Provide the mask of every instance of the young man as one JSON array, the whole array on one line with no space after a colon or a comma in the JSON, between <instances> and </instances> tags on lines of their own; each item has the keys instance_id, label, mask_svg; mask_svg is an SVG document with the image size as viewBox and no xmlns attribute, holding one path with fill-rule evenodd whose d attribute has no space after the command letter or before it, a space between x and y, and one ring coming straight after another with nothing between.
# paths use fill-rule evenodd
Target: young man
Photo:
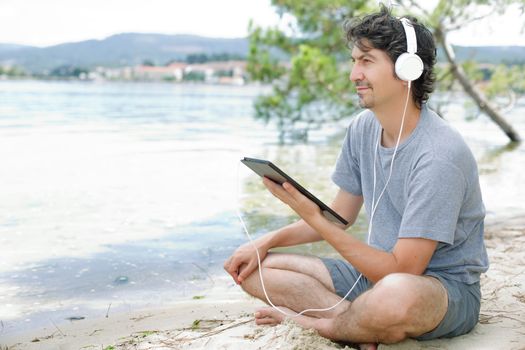
<instances>
[{"instance_id":1,"label":"young man","mask_svg":"<svg viewBox=\"0 0 525 350\"><path fill-rule=\"evenodd\" d=\"M298 213L302 220L266 235L255 241L262 258L262 273L268 293L274 304L291 313L313 308L326 308L335 304L356 284L349 296L335 308L327 311L312 311L293 319L303 326L316 329L322 336L335 340L362 343L394 343L409 337L424 339L456 336L470 331L478 321L480 302L479 275L489 267L483 239L484 207L482 201L476 162L460 135L425 105L434 82L435 45L431 33L413 18L409 20L417 39L417 52L423 63L423 74L411 83L401 79L395 74L394 64L400 55L408 51L409 33L400 19L392 16L388 9L382 7L380 12L349 22L345 29L352 48L353 67L350 78L356 85L360 105L366 109L350 124L332 179L340 188L332 205L333 209L353 224L363 204L372 222L367 245L347 234L345 229L327 220L316 205L287 183L281 186L265 178L264 185L277 197ZM245 243L224 264L225 270L250 294L266 302L256 270L257 260L253 246ZM331 244L345 260L324 259L299 255L268 253L269 249L323 240ZM281 322L286 316L272 308L264 308L255 313L257 324L273 324Z\"/></svg>"}]
</instances>

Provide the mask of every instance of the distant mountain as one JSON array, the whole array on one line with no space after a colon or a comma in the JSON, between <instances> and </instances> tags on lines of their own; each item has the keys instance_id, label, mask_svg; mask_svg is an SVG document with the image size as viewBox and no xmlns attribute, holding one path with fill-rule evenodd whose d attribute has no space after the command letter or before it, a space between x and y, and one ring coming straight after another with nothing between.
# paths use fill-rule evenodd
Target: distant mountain
<instances>
[{"instance_id":1,"label":"distant mountain","mask_svg":"<svg viewBox=\"0 0 525 350\"><path fill-rule=\"evenodd\" d=\"M11 52L27 48L31 48L31 46L22 45L14 44L1 44L0 42L0 53L3 52Z\"/></svg>"},{"instance_id":2,"label":"distant mountain","mask_svg":"<svg viewBox=\"0 0 525 350\"><path fill-rule=\"evenodd\" d=\"M225 53L247 57L249 44L247 38L225 39L212 38L190 35L176 35L129 33L125 33L111 36L103 40L91 40L64 44L41 48L28 46L5 44L0 44L0 64L15 64L35 73L41 73L65 65L87 68L99 66L111 67L136 65L148 60L160 66L172 60L184 60L187 55L203 53L208 55ZM460 61L471 59L481 63L525 63L525 47L512 46L508 47L455 47L456 55ZM442 53L438 51L438 60L444 61Z\"/></svg>"},{"instance_id":3,"label":"distant mountain","mask_svg":"<svg viewBox=\"0 0 525 350\"><path fill-rule=\"evenodd\" d=\"M454 47L457 59L461 61L472 60L482 63L486 63L525 64L525 46L480 46L474 47Z\"/></svg>"},{"instance_id":4,"label":"distant mountain","mask_svg":"<svg viewBox=\"0 0 525 350\"><path fill-rule=\"evenodd\" d=\"M215 54L227 53L244 56L248 54L248 42L246 38L228 39L210 38L191 35L175 35L153 34L126 33L111 36L103 40L90 40L73 43L62 44L43 48L31 47L22 47L14 48L9 45L0 45L0 63L15 64L35 73L53 69L63 65L69 65L87 68L98 66L117 66L136 65L148 60L160 65L172 60L183 60L187 55L196 53Z\"/></svg>"}]
</instances>

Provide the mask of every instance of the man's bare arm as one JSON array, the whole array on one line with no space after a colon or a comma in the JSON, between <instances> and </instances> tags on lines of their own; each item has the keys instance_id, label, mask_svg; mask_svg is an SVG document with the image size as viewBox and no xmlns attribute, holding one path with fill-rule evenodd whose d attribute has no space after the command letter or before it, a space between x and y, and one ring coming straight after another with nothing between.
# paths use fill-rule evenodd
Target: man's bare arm
<instances>
[{"instance_id":1,"label":"man's bare arm","mask_svg":"<svg viewBox=\"0 0 525 350\"><path fill-rule=\"evenodd\" d=\"M284 227L261 238L266 244L270 248L291 246L323 240L323 237L302 219L297 222ZM338 227L345 230L349 227L354 224L363 203L363 197L354 195L343 190L339 190L330 207L349 222L347 226L335 224Z\"/></svg>"},{"instance_id":2,"label":"man's bare arm","mask_svg":"<svg viewBox=\"0 0 525 350\"><path fill-rule=\"evenodd\" d=\"M300 215L306 223L318 233L329 243L348 261L374 283L391 273L398 272L404 272L416 274L420 274L424 272L437 246L436 241L419 238L399 239L392 252L386 252L372 247L348 234L341 228L326 219L322 214L318 206L303 195L291 185L286 183L281 186L265 180L265 184L270 191Z\"/></svg>"},{"instance_id":3,"label":"man's bare arm","mask_svg":"<svg viewBox=\"0 0 525 350\"><path fill-rule=\"evenodd\" d=\"M292 246L307 243L315 242L324 239L321 235L303 220L299 221L267 234L254 241L262 260L266 257L268 251L273 248ZM224 266L225 269L237 283L241 283L247 277L256 269L257 265L256 253L252 244L249 242L240 247L225 261ZM354 223L356 219L363 202L362 197L353 195L341 190L337 194L331 206L335 211L349 222L349 226L335 225L343 230Z\"/></svg>"}]
</instances>

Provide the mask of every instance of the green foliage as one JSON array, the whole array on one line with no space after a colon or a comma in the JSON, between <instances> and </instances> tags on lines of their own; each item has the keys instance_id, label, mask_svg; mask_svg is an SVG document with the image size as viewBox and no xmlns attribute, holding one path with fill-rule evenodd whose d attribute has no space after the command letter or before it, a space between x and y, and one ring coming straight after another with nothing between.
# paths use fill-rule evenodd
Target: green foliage
<instances>
[{"instance_id":1,"label":"green foliage","mask_svg":"<svg viewBox=\"0 0 525 350\"><path fill-rule=\"evenodd\" d=\"M506 91L511 90L520 94L525 94L525 66L514 66L498 65L493 69L489 83L485 89L487 96L494 97L499 95Z\"/></svg>"},{"instance_id":2,"label":"green foliage","mask_svg":"<svg viewBox=\"0 0 525 350\"><path fill-rule=\"evenodd\" d=\"M491 65L487 64L481 65L474 61L467 61L461 65L470 81L479 87L484 92L487 97L492 99L498 96L506 95L512 92L521 95L525 94L525 65L513 65L511 66L502 64L496 65ZM436 73L438 82L437 86L439 91L449 91L454 83L454 80L447 67L437 66Z\"/></svg>"},{"instance_id":3,"label":"green foliage","mask_svg":"<svg viewBox=\"0 0 525 350\"><path fill-rule=\"evenodd\" d=\"M266 122L275 121L280 131L281 142L288 138L307 140L309 130L321 127L324 123L340 119L350 115L357 109L352 98L353 88L348 78L350 71L348 63L350 54L346 46L342 26L344 19L370 10L366 1L318 0L313 1L283 0L273 0L273 4L279 13L291 13L295 19L295 27L290 29L298 34L294 36L286 35L283 31L277 28L264 29L250 25L250 44L248 60L248 72L253 80L274 84L272 92L257 99L255 105L256 118ZM289 62L283 63L284 58Z\"/></svg>"},{"instance_id":4,"label":"green foliage","mask_svg":"<svg viewBox=\"0 0 525 350\"><path fill-rule=\"evenodd\" d=\"M219 70L214 73L214 76L221 77L233 77L234 73L233 70Z\"/></svg>"},{"instance_id":5,"label":"green foliage","mask_svg":"<svg viewBox=\"0 0 525 350\"><path fill-rule=\"evenodd\" d=\"M0 76L4 75L10 77L22 77L27 75L27 74L23 69L16 66L0 66Z\"/></svg>"},{"instance_id":6,"label":"green foliage","mask_svg":"<svg viewBox=\"0 0 525 350\"><path fill-rule=\"evenodd\" d=\"M323 123L340 119L349 115L355 110L354 104L350 94L353 90L348 78L349 72L341 73L348 69L348 65L340 64L331 56L322 53L320 49L302 43L299 47L298 53L291 58L291 66L285 80L280 84L274 86L273 94L260 97L256 103L256 117L265 121L276 120L281 134L281 142L286 138L297 138L306 140L308 131L313 128L319 128Z\"/></svg>"},{"instance_id":7,"label":"green foliage","mask_svg":"<svg viewBox=\"0 0 525 350\"><path fill-rule=\"evenodd\" d=\"M263 29L250 24L249 31L250 43L248 61L248 72L253 80L273 84L271 93L259 97L255 103L255 117L266 122L275 122L280 131L280 141L290 138L307 140L309 130L320 127L325 123L352 115L356 110L353 87L348 78L350 71L348 62L350 54L346 46L342 25L346 19L372 12L377 9L377 2L362 0L354 1L332 0L271 0L279 15L292 19L286 32L276 27ZM446 36L448 32L474 21L481 15L503 12L509 4L520 4L525 10L525 0L440 0L431 11L414 0L396 1L401 6L395 8L396 12L414 14L433 31L436 36ZM494 80L487 86L487 93L492 96L504 93L509 87L523 91L523 68L504 68L479 67L472 62L464 62L463 67L473 82L486 85L488 79ZM448 90L454 85L454 78L448 65L436 67L439 89Z\"/></svg>"},{"instance_id":8,"label":"green foliage","mask_svg":"<svg viewBox=\"0 0 525 350\"><path fill-rule=\"evenodd\" d=\"M88 74L90 70L80 67L79 67L68 65L63 65L65 66L61 66L57 67L50 72L50 76L54 77L63 78L78 78L83 74Z\"/></svg>"},{"instance_id":9,"label":"green foliage","mask_svg":"<svg viewBox=\"0 0 525 350\"><path fill-rule=\"evenodd\" d=\"M192 72L184 73L183 78L183 80L188 81L205 81L205 75L203 72L197 71L190 71Z\"/></svg>"},{"instance_id":10,"label":"green foliage","mask_svg":"<svg viewBox=\"0 0 525 350\"><path fill-rule=\"evenodd\" d=\"M470 60L463 63L462 67L467 75L473 83L478 83L484 80L490 76L490 69L488 72L487 70L483 71L480 69L476 62Z\"/></svg>"},{"instance_id":11,"label":"green foliage","mask_svg":"<svg viewBox=\"0 0 525 350\"><path fill-rule=\"evenodd\" d=\"M154 67L155 65L155 64L152 60L148 59L144 60L143 60L142 64L143 66Z\"/></svg>"},{"instance_id":12,"label":"green foliage","mask_svg":"<svg viewBox=\"0 0 525 350\"><path fill-rule=\"evenodd\" d=\"M201 320L199 319L195 320L194 320L192 324L191 329L194 330L199 329L200 327Z\"/></svg>"},{"instance_id":13,"label":"green foliage","mask_svg":"<svg viewBox=\"0 0 525 350\"><path fill-rule=\"evenodd\" d=\"M189 64L195 64L211 62L220 62L236 60L243 60L246 58L237 54L224 53L216 54L210 54L200 53L198 54L193 54L187 55L185 61Z\"/></svg>"},{"instance_id":14,"label":"green foliage","mask_svg":"<svg viewBox=\"0 0 525 350\"><path fill-rule=\"evenodd\" d=\"M286 44L288 39L279 30L271 28L265 31L258 27L254 29L250 23L250 38L248 64L247 69L253 80L255 80L267 83L271 82L282 77L286 71L285 67L279 64L279 60L270 54L270 48L274 47L282 49Z\"/></svg>"}]
</instances>

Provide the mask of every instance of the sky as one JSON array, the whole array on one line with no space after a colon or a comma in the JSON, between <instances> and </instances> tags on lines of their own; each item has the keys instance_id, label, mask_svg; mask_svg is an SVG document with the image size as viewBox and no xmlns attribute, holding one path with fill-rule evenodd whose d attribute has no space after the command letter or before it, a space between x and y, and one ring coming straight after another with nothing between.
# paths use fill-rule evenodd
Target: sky
<instances>
[{"instance_id":1,"label":"sky","mask_svg":"<svg viewBox=\"0 0 525 350\"><path fill-rule=\"evenodd\" d=\"M89 0L0 0L0 43L13 43L43 47L68 42L73 42L91 39L103 39L111 35L126 32L177 34L193 34L214 37L231 38L246 37L249 19L262 26L279 25L286 26L286 18L281 20L268 0ZM521 31L525 21L525 16L518 13L517 8L511 8L504 16L497 16L450 34L449 38L452 44L472 46L483 45L518 45L525 46L525 33Z\"/></svg>"}]
</instances>

